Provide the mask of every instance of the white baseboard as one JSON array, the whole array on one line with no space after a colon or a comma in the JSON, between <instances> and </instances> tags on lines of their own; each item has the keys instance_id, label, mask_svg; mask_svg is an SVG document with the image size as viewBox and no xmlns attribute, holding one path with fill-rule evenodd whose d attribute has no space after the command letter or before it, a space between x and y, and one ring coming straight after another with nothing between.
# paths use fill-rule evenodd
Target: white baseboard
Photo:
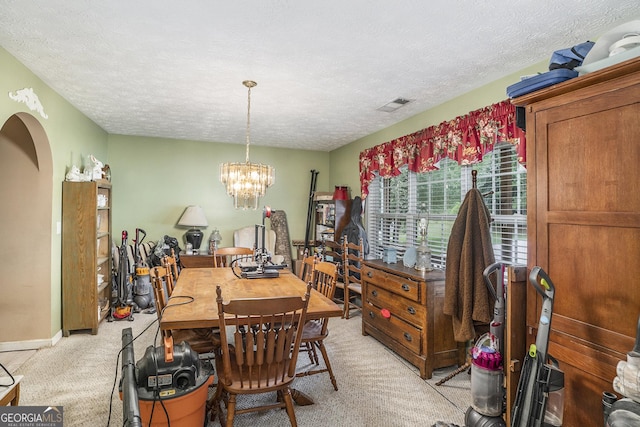
<instances>
[{"instance_id":1,"label":"white baseboard","mask_svg":"<svg viewBox=\"0 0 640 427\"><path fill-rule=\"evenodd\" d=\"M50 347L54 346L62 337L62 332L60 329L53 337L49 339L29 340L24 341L4 342L0 342L0 352L16 351L29 350L36 350L41 348Z\"/></svg>"}]
</instances>

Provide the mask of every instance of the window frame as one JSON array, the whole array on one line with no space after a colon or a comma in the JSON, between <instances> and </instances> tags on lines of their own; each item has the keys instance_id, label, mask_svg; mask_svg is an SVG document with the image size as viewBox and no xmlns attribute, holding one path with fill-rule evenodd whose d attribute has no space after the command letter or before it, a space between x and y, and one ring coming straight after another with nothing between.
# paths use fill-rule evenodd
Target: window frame
<instances>
[{"instance_id":1,"label":"window frame","mask_svg":"<svg viewBox=\"0 0 640 427\"><path fill-rule=\"evenodd\" d=\"M513 265L526 265L527 249L526 206L526 170L517 160L517 153L511 144L501 143L495 146L492 152L485 154L482 162L471 165L459 165L451 159L440 161L439 170L420 174L410 172L404 165L399 176L388 178L375 177L369 186L370 191L366 201L365 214L370 250L369 258L381 259L384 248L396 248L400 263L407 248L418 246L416 223L419 218L420 208L426 202L429 220L427 241L432 253L432 266L444 269L446 265L446 251L451 230L461 204L468 191L473 187L472 171L477 170L477 188L481 191L492 218L491 231L496 260Z\"/></svg>"}]
</instances>

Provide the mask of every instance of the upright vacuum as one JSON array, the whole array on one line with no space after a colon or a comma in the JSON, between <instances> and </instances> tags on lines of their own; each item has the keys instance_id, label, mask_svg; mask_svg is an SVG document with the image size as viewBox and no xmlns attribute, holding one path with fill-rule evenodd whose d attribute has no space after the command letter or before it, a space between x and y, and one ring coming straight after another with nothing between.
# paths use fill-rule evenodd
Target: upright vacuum
<instances>
[{"instance_id":1,"label":"upright vacuum","mask_svg":"<svg viewBox=\"0 0 640 427\"><path fill-rule=\"evenodd\" d=\"M494 313L489 332L478 339L475 346L472 350L471 373L471 386L472 404L465 413L465 425L469 427L501 427L505 426L503 415L505 407L505 395L503 365L504 344L505 308L505 294L504 279L505 265L498 262L487 267L483 273L485 283L494 300ZM491 277L495 277L495 289L492 281Z\"/></svg>"},{"instance_id":2,"label":"upright vacuum","mask_svg":"<svg viewBox=\"0 0 640 427\"><path fill-rule=\"evenodd\" d=\"M108 317L108 321L127 319L133 322L133 292L132 279L129 271L127 251L127 247L128 231L122 230L122 243L118 251L117 264L115 261L113 274L114 280L112 294L110 315Z\"/></svg>"},{"instance_id":3,"label":"upright vacuum","mask_svg":"<svg viewBox=\"0 0 640 427\"><path fill-rule=\"evenodd\" d=\"M146 236L146 232L142 229L136 227L136 238L134 242L134 251L135 267L133 279L133 293L134 311L144 310L148 313L155 313L155 300L150 277L150 270L148 264L142 260L140 253L140 246Z\"/></svg>"},{"instance_id":4,"label":"upright vacuum","mask_svg":"<svg viewBox=\"0 0 640 427\"><path fill-rule=\"evenodd\" d=\"M523 365L511 418L513 427L561 426L563 419L564 391L564 374L558 367L557 361L548 355L548 347L553 307L555 288L550 278L540 267L536 266L532 270L529 276L529 281L543 298L538 330L535 344L531 345Z\"/></svg>"},{"instance_id":5,"label":"upright vacuum","mask_svg":"<svg viewBox=\"0 0 640 427\"><path fill-rule=\"evenodd\" d=\"M547 354L555 289L553 283L541 267L534 267L529 276L529 282L543 298L536 343L532 344L525 358L511 415L511 426L516 427L553 427L562 426L564 393L564 374L558 367L557 361ZM503 373L502 358L504 350L505 302L504 275L504 265L496 263L486 268L483 274L486 284L495 298L494 317L490 325L490 332L479 339L472 352L471 381L472 406L465 412L465 426L470 427L501 427L506 425L503 418L506 396ZM495 292L490 277L495 271L497 275Z\"/></svg>"}]
</instances>

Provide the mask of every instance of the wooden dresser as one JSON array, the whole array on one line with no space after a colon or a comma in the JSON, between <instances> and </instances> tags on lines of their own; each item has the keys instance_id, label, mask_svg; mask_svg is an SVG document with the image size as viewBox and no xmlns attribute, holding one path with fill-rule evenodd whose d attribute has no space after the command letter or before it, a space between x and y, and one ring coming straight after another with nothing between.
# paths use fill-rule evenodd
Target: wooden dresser
<instances>
[{"instance_id":1,"label":"wooden dresser","mask_svg":"<svg viewBox=\"0 0 640 427\"><path fill-rule=\"evenodd\" d=\"M640 309L640 190L640 58L636 58L515 99L514 104L525 107L527 134L528 267L541 266L555 283L555 293L549 353L557 359L565 375L564 426L602 425L602 391L611 391L618 361L626 359L626 353L633 348ZM529 285L527 299L528 342L534 342L541 301Z\"/></svg>"},{"instance_id":2,"label":"wooden dresser","mask_svg":"<svg viewBox=\"0 0 640 427\"><path fill-rule=\"evenodd\" d=\"M444 280L444 272L440 270L424 273L405 267L400 263L390 264L384 263L380 260L366 261L362 271L362 296L363 300L362 321L362 335L371 335L418 368L423 379L430 379L434 369L454 365L461 365L465 363L465 344L454 341L451 317L443 314L442 309L445 289Z\"/></svg>"},{"instance_id":3,"label":"wooden dresser","mask_svg":"<svg viewBox=\"0 0 640 427\"><path fill-rule=\"evenodd\" d=\"M181 251L180 256L181 268L210 268L214 267L213 256L205 253L201 254L193 255L188 255Z\"/></svg>"}]
</instances>

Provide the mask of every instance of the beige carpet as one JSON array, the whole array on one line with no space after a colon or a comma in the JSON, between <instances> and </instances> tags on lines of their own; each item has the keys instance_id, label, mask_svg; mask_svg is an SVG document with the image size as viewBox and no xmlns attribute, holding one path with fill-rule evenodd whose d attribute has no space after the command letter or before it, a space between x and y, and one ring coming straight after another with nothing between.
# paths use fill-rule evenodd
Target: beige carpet
<instances>
[{"instance_id":1,"label":"beige carpet","mask_svg":"<svg viewBox=\"0 0 640 427\"><path fill-rule=\"evenodd\" d=\"M347 320L333 318L330 323L330 337L326 344L340 391L334 391L327 374L297 378L293 386L314 398L316 404L308 406L295 406L299 426L430 426L439 421L463 425L465 411L471 402L469 376L465 371L439 387L434 384L452 371L455 367L435 371L432 379L425 381L419 377L418 370L372 338L362 336L360 317ZM111 403L111 426L122 426L122 403L119 398L117 388L112 396L112 385L119 379L121 367L117 358L120 349L122 328L132 327L135 336L148 326L152 325L135 343L134 348L136 361L143 357L145 348L152 343L157 330L156 315L137 314L134 321L102 322L98 335L75 334L63 339L54 347L40 350L22 365L15 374L24 375L21 391L21 405L63 405L65 426L107 426ZM235 426L277 426L288 425L287 412L275 410L267 412L239 415L236 419ZM300 370L310 367L308 357L301 352L298 365ZM238 407L247 401L238 398ZM210 421L209 426L220 425Z\"/></svg>"}]
</instances>

